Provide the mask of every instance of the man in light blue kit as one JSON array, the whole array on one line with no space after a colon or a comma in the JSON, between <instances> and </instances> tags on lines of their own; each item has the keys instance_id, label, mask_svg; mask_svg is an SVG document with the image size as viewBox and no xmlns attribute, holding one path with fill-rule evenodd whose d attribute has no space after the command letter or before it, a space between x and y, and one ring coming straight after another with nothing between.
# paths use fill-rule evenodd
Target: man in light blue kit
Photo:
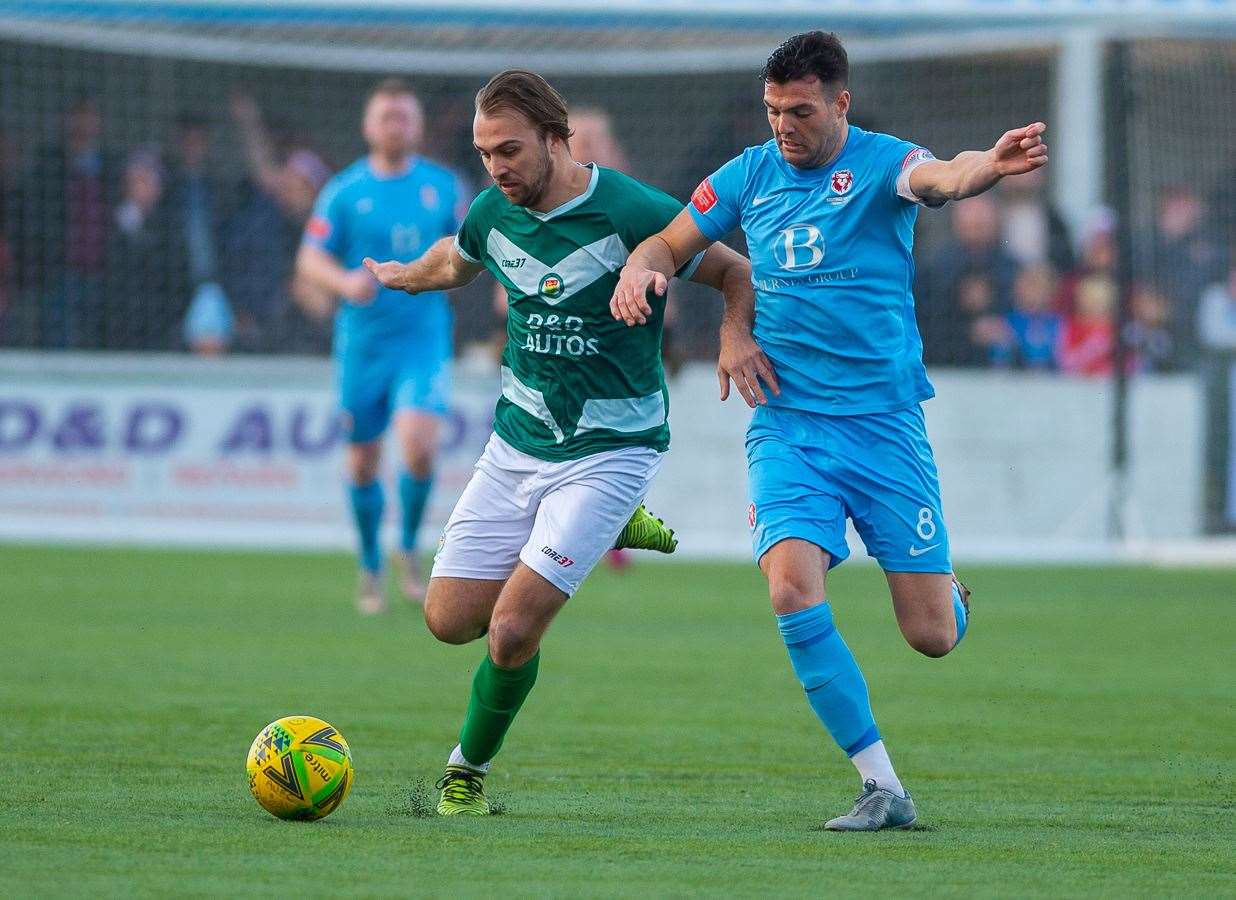
<instances>
[{"instance_id":1,"label":"man in light blue kit","mask_svg":"<svg viewBox=\"0 0 1236 900\"><path fill-rule=\"evenodd\" d=\"M297 259L297 276L342 299L335 318L334 351L341 401L349 431L348 466L350 502L359 535L361 574L357 606L366 615L386 610L380 530L384 501L379 469L382 436L393 418L402 457L398 482L402 516L399 554L402 589L409 599L421 601L424 591L416 555L416 537L431 488L440 421L449 404L452 315L445 292L428 293L409 304L403 292L384 289L361 264L366 256L408 262L419 257L438 240L456 232L472 198L455 173L416 154L424 121L419 102L409 87L395 78L377 84L364 107L363 134L371 152L335 176L320 193Z\"/></svg>"},{"instance_id":2,"label":"man in light blue kit","mask_svg":"<svg viewBox=\"0 0 1236 900\"><path fill-rule=\"evenodd\" d=\"M753 545L792 665L815 713L858 770L864 786L851 812L825 823L830 830L861 831L911 827L917 819L913 801L898 779L876 726L863 675L833 622L825 591L826 571L846 558L845 524L848 517L886 574L900 630L911 647L933 658L947 655L967 632L970 596L953 574L937 476L920 403L935 394L925 374L911 291L913 227L918 205L934 207L986 191L1004 177L1028 172L1047 163L1042 122L1009 131L988 151L966 151L943 162L918 145L849 125L848 57L836 35L813 32L794 36L774 51L763 70L764 102L775 139L745 151L700 184L683 213L632 252L610 308L616 317L639 326L648 314L647 289L663 292L667 273L741 224L753 266L755 309L725 308L718 371L724 401L731 377L754 412L747 437Z\"/></svg>"}]
</instances>

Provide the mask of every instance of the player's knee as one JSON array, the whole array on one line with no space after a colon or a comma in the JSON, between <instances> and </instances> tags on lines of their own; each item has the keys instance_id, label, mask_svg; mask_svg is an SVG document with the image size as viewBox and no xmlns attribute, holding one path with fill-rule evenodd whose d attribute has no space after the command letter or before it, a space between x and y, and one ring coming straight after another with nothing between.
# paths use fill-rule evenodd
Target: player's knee
<instances>
[{"instance_id":1,"label":"player's knee","mask_svg":"<svg viewBox=\"0 0 1236 900\"><path fill-rule=\"evenodd\" d=\"M905 634L906 639L910 646L918 652L930 658L940 658L947 655L956 644L955 626L950 623L936 627L926 627L915 629Z\"/></svg>"},{"instance_id":2,"label":"player's knee","mask_svg":"<svg viewBox=\"0 0 1236 900\"><path fill-rule=\"evenodd\" d=\"M474 633L475 629L461 627L459 623L447 617L433 614L427 605L425 612L425 621L429 630L437 640L450 644L465 644L475 639L478 635Z\"/></svg>"},{"instance_id":3,"label":"player's knee","mask_svg":"<svg viewBox=\"0 0 1236 900\"><path fill-rule=\"evenodd\" d=\"M769 591L772 608L776 614L783 615L806 609L822 601L823 597L819 596L818 589L812 584L810 579L796 577L794 572L771 572L769 578Z\"/></svg>"},{"instance_id":4,"label":"player's knee","mask_svg":"<svg viewBox=\"0 0 1236 900\"><path fill-rule=\"evenodd\" d=\"M476 639L482 632L473 623L461 622L456 614L452 612L450 605L443 603L439 598L435 597L431 586L430 592L427 596L424 607L424 615L427 627L436 639L442 642L452 644L464 644Z\"/></svg>"},{"instance_id":5,"label":"player's knee","mask_svg":"<svg viewBox=\"0 0 1236 900\"><path fill-rule=\"evenodd\" d=\"M513 616L503 616L491 622L489 632L489 652L494 665L505 668L514 668L524 664L535 655L539 642L540 634L531 624Z\"/></svg>"},{"instance_id":6,"label":"player's knee","mask_svg":"<svg viewBox=\"0 0 1236 900\"><path fill-rule=\"evenodd\" d=\"M374 481L378 476L380 457L377 447L369 444L355 444L350 446L348 454L348 473L353 484L364 485Z\"/></svg>"},{"instance_id":7,"label":"player's knee","mask_svg":"<svg viewBox=\"0 0 1236 900\"><path fill-rule=\"evenodd\" d=\"M409 454L406 459L408 471L413 477L423 480L432 476L434 464L434 454L430 451Z\"/></svg>"}]
</instances>

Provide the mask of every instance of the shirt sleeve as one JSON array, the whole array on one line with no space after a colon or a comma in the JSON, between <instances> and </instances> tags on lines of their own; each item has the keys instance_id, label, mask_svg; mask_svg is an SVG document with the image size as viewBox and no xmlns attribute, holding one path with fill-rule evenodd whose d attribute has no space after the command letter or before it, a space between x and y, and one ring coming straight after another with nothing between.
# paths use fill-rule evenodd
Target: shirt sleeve
<instances>
[{"instance_id":1,"label":"shirt sleeve","mask_svg":"<svg viewBox=\"0 0 1236 900\"><path fill-rule=\"evenodd\" d=\"M328 183L317 198L312 214L307 222L303 236L303 242L324 250L336 257L342 257L346 242L346 217L338 188L332 183Z\"/></svg>"},{"instance_id":2,"label":"shirt sleeve","mask_svg":"<svg viewBox=\"0 0 1236 900\"><path fill-rule=\"evenodd\" d=\"M731 160L699 184L692 195L688 208L700 231L711 240L719 240L735 229L740 223L740 200L745 181L742 156Z\"/></svg>"},{"instance_id":3,"label":"shirt sleeve","mask_svg":"<svg viewBox=\"0 0 1236 900\"><path fill-rule=\"evenodd\" d=\"M942 206L944 202L930 202L916 195L910 185L910 175L919 165L936 159L929 149L907 142L899 141L896 154L897 164L892 172L893 193L905 201L932 208Z\"/></svg>"},{"instance_id":4,"label":"shirt sleeve","mask_svg":"<svg viewBox=\"0 0 1236 900\"><path fill-rule=\"evenodd\" d=\"M632 249L648 237L661 231L682 212L683 204L671 195L641 182L636 182L643 190L643 197L638 205L634 206L624 225L619 231L628 247ZM700 253L688 260L675 272L675 276L681 278L690 278L696 269L703 254Z\"/></svg>"},{"instance_id":5,"label":"shirt sleeve","mask_svg":"<svg viewBox=\"0 0 1236 900\"><path fill-rule=\"evenodd\" d=\"M454 247L461 257L472 264L481 264L484 256L484 244L482 237L484 213L482 209L482 202L485 195L484 192L473 200L462 220L455 235Z\"/></svg>"}]
</instances>

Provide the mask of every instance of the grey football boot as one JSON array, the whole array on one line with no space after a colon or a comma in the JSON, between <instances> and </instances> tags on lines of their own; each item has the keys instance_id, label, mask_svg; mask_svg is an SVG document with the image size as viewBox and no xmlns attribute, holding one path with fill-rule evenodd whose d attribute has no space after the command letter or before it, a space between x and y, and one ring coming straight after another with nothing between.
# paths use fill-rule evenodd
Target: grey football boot
<instances>
[{"instance_id":1,"label":"grey football boot","mask_svg":"<svg viewBox=\"0 0 1236 900\"><path fill-rule=\"evenodd\" d=\"M388 607L386 596L384 579L381 574L362 571L359 576L356 600L356 606L359 613L366 616L385 613Z\"/></svg>"},{"instance_id":2,"label":"grey football boot","mask_svg":"<svg viewBox=\"0 0 1236 900\"><path fill-rule=\"evenodd\" d=\"M875 781L869 779L864 784L863 789L850 813L830 820L825 825L825 829L840 831L875 831L885 829L908 829L914 825L917 817L914 802L907 791L905 797L898 797L890 790L878 788Z\"/></svg>"}]
</instances>

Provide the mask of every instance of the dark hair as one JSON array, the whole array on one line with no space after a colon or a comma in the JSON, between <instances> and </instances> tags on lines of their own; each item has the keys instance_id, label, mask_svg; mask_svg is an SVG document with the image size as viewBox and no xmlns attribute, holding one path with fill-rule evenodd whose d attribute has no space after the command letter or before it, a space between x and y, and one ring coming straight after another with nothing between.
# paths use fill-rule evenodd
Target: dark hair
<instances>
[{"instance_id":1,"label":"dark hair","mask_svg":"<svg viewBox=\"0 0 1236 900\"><path fill-rule=\"evenodd\" d=\"M568 143L571 136L566 102L556 89L538 74L526 70L510 69L497 74L477 93L475 101L476 110L481 113L491 114L499 110L513 111L523 116L536 128L541 136L552 134Z\"/></svg>"},{"instance_id":2,"label":"dark hair","mask_svg":"<svg viewBox=\"0 0 1236 900\"><path fill-rule=\"evenodd\" d=\"M836 33L817 31L796 34L785 41L773 51L760 73L761 80L782 84L789 81L815 76L825 87L845 88L848 82L848 56Z\"/></svg>"},{"instance_id":3,"label":"dark hair","mask_svg":"<svg viewBox=\"0 0 1236 900\"><path fill-rule=\"evenodd\" d=\"M410 96L415 97L415 93L409 83L399 77L388 77L378 82L370 91L366 99L366 105L377 96Z\"/></svg>"}]
</instances>

